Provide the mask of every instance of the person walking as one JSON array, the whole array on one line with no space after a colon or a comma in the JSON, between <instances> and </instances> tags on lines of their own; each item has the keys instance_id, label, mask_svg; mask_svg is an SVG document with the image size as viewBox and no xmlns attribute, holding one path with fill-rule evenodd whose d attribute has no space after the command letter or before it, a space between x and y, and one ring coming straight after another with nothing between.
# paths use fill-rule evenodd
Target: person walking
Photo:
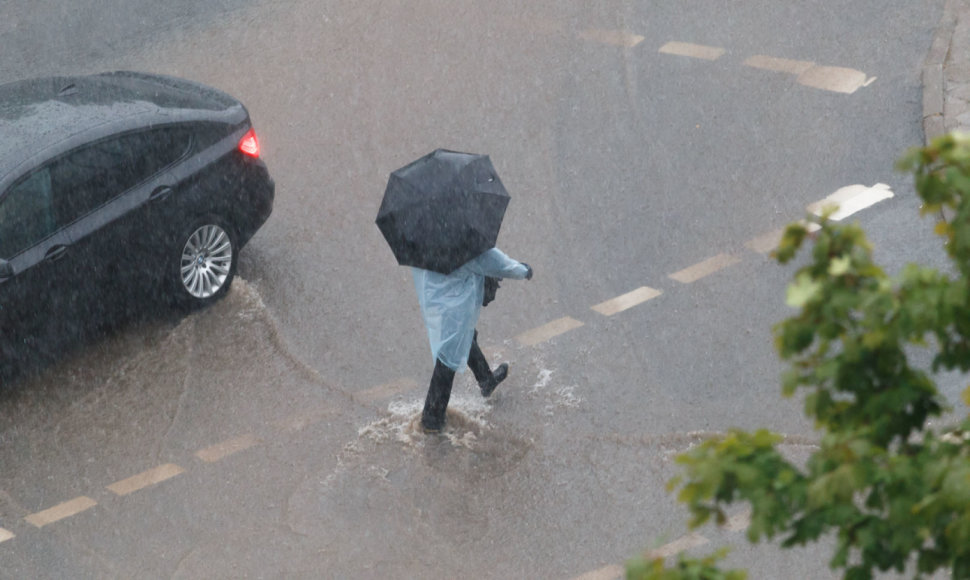
<instances>
[{"instance_id":1,"label":"person walking","mask_svg":"<svg viewBox=\"0 0 970 580\"><path fill-rule=\"evenodd\" d=\"M509 364L503 363L493 372L478 344L476 326L485 297L485 277L531 280L533 274L532 267L511 258L494 246L449 274L413 267L412 273L435 364L422 414L421 425L425 433L439 433L443 428L455 374L463 371L466 364L472 371L484 397L489 397L507 376Z\"/></svg>"}]
</instances>

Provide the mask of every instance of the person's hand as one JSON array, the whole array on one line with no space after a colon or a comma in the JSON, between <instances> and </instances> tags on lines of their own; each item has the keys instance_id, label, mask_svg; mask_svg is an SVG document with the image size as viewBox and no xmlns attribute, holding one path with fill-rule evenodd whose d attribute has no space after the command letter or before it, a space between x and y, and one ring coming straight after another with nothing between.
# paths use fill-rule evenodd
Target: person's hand
<instances>
[{"instance_id":1,"label":"person's hand","mask_svg":"<svg viewBox=\"0 0 970 580\"><path fill-rule=\"evenodd\" d=\"M527 268L527 273L525 277L526 280L531 280L533 276L533 268L524 262L521 264Z\"/></svg>"}]
</instances>

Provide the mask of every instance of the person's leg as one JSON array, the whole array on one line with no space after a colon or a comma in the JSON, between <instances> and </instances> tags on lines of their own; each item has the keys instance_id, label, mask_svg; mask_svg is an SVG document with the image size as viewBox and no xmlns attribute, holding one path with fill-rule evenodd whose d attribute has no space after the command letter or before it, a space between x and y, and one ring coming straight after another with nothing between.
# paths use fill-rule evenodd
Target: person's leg
<instances>
[{"instance_id":1,"label":"person's leg","mask_svg":"<svg viewBox=\"0 0 970 580\"><path fill-rule=\"evenodd\" d=\"M455 372L437 359L431 379L422 415L422 426L426 432L438 432L444 427L447 407L450 398Z\"/></svg>"},{"instance_id":2,"label":"person's leg","mask_svg":"<svg viewBox=\"0 0 970 580\"><path fill-rule=\"evenodd\" d=\"M493 374L488 363L477 342L477 331L475 331L472 345L469 353L468 366L472 371L480 387L482 395L486 397L490 396L497 386L506 378L508 371L508 363L502 363Z\"/></svg>"},{"instance_id":3,"label":"person's leg","mask_svg":"<svg viewBox=\"0 0 970 580\"><path fill-rule=\"evenodd\" d=\"M492 378L492 373L489 365L477 342L477 329L474 334L473 340L469 354L468 361L468 366L472 371L479 385L484 384Z\"/></svg>"}]
</instances>

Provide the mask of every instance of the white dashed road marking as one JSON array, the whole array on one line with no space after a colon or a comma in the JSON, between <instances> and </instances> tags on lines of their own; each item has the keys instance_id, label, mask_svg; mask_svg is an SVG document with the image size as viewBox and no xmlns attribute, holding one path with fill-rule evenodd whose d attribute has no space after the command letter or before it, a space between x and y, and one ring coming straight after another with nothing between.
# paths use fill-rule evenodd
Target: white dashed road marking
<instances>
[{"instance_id":1,"label":"white dashed road marking","mask_svg":"<svg viewBox=\"0 0 970 580\"><path fill-rule=\"evenodd\" d=\"M85 496L80 497L62 503L43 511L32 514L24 518L27 522L39 528L44 526L78 514L97 505L97 501Z\"/></svg>"},{"instance_id":2,"label":"white dashed road marking","mask_svg":"<svg viewBox=\"0 0 970 580\"><path fill-rule=\"evenodd\" d=\"M7 541L14 538L16 535L6 529L0 528L0 543Z\"/></svg>"},{"instance_id":3,"label":"white dashed road marking","mask_svg":"<svg viewBox=\"0 0 970 580\"><path fill-rule=\"evenodd\" d=\"M124 496L172 478L179 475L185 471L182 468L174 464L165 464L107 486L107 489L120 496Z\"/></svg>"},{"instance_id":4,"label":"white dashed road marking","mask_svg":"<svg viewBox=\"0 0 970 580\"><path fill-rule=\"evenodd\" d=\"M721 48L682 42L672 41L662 46L659 50L660 53L696 58L713 61L718 59L725 53L725 49Z\"/></svg>"},{"instance_id":5,"label":"white dashed road marking","mask_svg":"<svg viewBox=\"0 0 970 580\"><path fill-rule=\"evenodd\" d=\"M563 317L539 327L521 334L517 338L518 342L524 346L533 346L574 329L581 327L584 323L569 317Z\"/></svg>"},{"instance_id":6,"label":"white dashed road marking","mask_svg":"<svg viewBox=\"0 0 970 580\"><path fill-rule=\"evenodd\" d=\"M850 94L874 82L875 78L868 78L864 72L848 68L824 66L815 66L798 75L797 83L810 87L835 92Z\"/></svg>"},{"instance_id":7,"label":"white dashed road marking","mask_svg":"<svg viewBox=\"0 0 970 580\"><path fill-rule=\"evenodd\" d=\"M784 228L782 228L759 236L745 243L745 247L757 253L766 254L777 248L781 240L784 233Z\"/></svg>"},{"instance_id":8,"label":"white dashed road marking","mask_svg":"<svg viewBox=\"0 0 970 580\"><path fill-rule=\"evenodd\" d=\"M204 462L211 463L218 461L233 454L250 448L260 443L260 440L252 434L248 434L219 443L198 451L195 455Z\"/></svg>"},{"instance_id":9,"label":"white dashed road marking","mask_svg":"<svg viewBox=\"0 0 970 580\"><path fill-rule=\"evenodd\" d=\"M784 59L761 55L755 55L745 60L744 65L751 67L766 70L796 75L796 82L805 86L835 92L850 94L874 82L875 78L868 78L864 72L849 68L817 65L813 62Z\"/></svg>"},{"instance_id":10,"label":"white dashed road marking","mask_svg":"<svg viewBox=\"0 0 970 580\"><path fill-rule=\"evenodd\" d=\"M661 295L662 291L645 286L633 291L591 307L595 311L606 316L610 316L628 309Z\"/></svg>"},{"instance_id":11,"label":"white dashed road marking","mask_svg":"<svg viewBox=\"0 0 970 580\"><path fill-rule=\"evenodd\" d=\"M646 559L665 558L672 556L689 549L709 543L708 539L701 535L696 533L691 533L656 549L647 551L644 555Z\"/></svg>"},{"instance_id":12,"label":"white dashed road marking","mask_svg":"<svg viewBox=\"0 0 970 580\"><path fill-rule=\"evenodd\" d=\"M740 262L740 257L722 253L670 275L669 277L684 284L691 283L725 268Z\"/></svg>"},{"instance_id":13,"label":"white dashed road marking","mask_svg":"<svg viewBox=\"0 0 970 580\"><path fill-rule=\"evenodd\" d=\"M829 218L835 221L839 221L857 212L867 208L881 201L895 196L888 185L882 183L878 183L871 187L858 184L841 188L824 199L808 206L807 211L819 216L828 207L833 207L837 210Z\"/></svg>"},{"instance_id":14,"label":"white dashed road marking","mask_svg":"<svg viewBox=\"0 0 970 580\"><path fill-rule=\"evenodd\" d=\"M625 577L625 567L618 565L610 565L597 570L591 571L574 578L571 580L617 580Z\"/></svg>"},{"instance_id":15,"label":"white dashed road marking","mask_svg":"<svg viewBox=\"0 0 970 580\"><path fill-rule=\"evenodd\" d=\"M741 512L730 517L724 525L723 528L731 532L739 532L745 530L750 524L751 512L749 508Z\"/></svg>"},{"instance_id":16,"label":"white dashed road marking","mask_svg":"<svg viewBox=\"0 0 970 580\"><path fill-rule=\"evenodd\" d=\"M772 71L799 75L816 65L813 62L793 60L773 57L762 55L755 55L745 60L744 65L755 68Z\"/></svg>"}]
</instances>

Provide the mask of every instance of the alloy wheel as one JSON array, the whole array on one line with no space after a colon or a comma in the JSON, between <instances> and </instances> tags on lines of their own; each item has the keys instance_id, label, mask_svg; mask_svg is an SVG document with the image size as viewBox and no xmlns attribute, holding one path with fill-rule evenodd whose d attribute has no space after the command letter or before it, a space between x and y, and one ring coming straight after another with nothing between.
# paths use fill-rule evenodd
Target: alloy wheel
<instances>
[{"instance_id":1,"label":"alloy wheel","mask_svg":"<svg viewBox=\"0 0 970 580\"><path fill-rule=\"evenodd\" d=\"M233 256L233 250L231 238L223 228L214 224L208 224L200 227L189 236L183 248L180 265L181 280L185 290L194 298L205 299L215 295L225 284L230 274Z\"/></svg>"}]
</instances>

